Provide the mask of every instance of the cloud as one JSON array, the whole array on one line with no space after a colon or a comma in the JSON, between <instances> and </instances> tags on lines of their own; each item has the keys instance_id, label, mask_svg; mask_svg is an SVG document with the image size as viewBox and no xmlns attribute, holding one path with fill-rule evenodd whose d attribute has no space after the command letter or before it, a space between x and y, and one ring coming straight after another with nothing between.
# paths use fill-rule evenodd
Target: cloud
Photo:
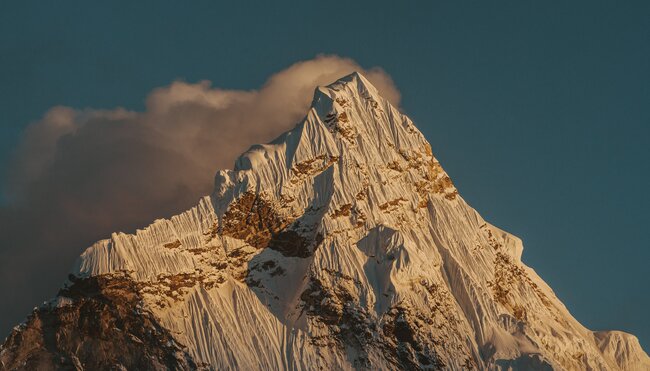
<instances>
[{"instance_id":1,"label":"cloud","mask_svg":"<svg viewBox=\"0 0 650 371\"><path fill-rule=\"evenodd\" d=\"M401 96L389 76L379 68L365 70L352 60L335 56L319 56L314 59L297 63L271 76L259 90L227 90L214 87L208 80L195 83L179 81L152 91L146 99L146 109L140 113L118 108L109 110L83 109L59 106L51 108L41 120L28 127L12 161L5 191L9 204L0 208L0 223L7 228L0 247L0 297L11 303L0 308L0 332L5 332L24 317L32 306L54 295L77 255L94 240L107 237L112 231L131 231L161 217L167 217L191 207L202 196L211 193L213 175L219 168L231 168L237 156L253 144L267 142L295 125L306 113L316 86L328 84L353 71L362 71L387 99L397 105Z\"/></svg>"}]
</instances>

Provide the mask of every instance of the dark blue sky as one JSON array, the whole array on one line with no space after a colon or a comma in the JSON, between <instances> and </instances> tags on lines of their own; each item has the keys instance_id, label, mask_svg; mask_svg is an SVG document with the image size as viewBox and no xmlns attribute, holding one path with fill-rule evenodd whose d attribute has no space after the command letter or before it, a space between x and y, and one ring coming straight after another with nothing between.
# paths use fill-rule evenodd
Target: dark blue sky
<instances>
[{"instance_id":1,"label":"dark blue sky","mask_svg":"<svg viewBox=\"0 0 650 371\"><path fill-rule=\"evenodd\" d=\"M422 130L465 199L492 223L524 238L524 260L546 280L578 320L592 329L620 329L637 334L647 351L650 347L650 238L648 232L650 197L650 3L645 1L503 2L491 6L484 2L425 2L405 7L396 2L320 2L220 4L206 1L106 2L103 6L63 1L34 3L25 1L0 4L0 160L4 174L9 155L27 124L39 118L52 106L143 109L143 100L151 90L180 78L193 82L207 78L221 88L256 89L272 74L296 62L325 52L352 58L365 67L380 66L391 75L402 94L402 108Z\"/></svg>"}]
</instances>

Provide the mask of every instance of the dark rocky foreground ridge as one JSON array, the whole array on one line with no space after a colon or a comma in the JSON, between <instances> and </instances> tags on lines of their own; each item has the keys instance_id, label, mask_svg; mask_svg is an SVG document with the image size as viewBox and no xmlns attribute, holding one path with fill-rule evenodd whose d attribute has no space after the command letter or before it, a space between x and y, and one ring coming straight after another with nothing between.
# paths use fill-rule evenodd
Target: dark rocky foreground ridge
<instances>
[{"instance_id":1,"label":"dark rocky foreground ridge","mask_svg":"<svg viewBox=\"0 0 650 371\"><path fill-rule=\"evenodd\" d=\"M142 299L137 284L125 277L116 276L100 276L80 279L71 276L72 284L59 293L59 299L37 309L5 341L0 359L3 369L52 370L64 369L75 370L84 369L93 370L126 369L131 370L196 369L197 365L186 352L179 348L167 330L160 326L152 314L142 309Z\"/></svg>"}]
</instances>

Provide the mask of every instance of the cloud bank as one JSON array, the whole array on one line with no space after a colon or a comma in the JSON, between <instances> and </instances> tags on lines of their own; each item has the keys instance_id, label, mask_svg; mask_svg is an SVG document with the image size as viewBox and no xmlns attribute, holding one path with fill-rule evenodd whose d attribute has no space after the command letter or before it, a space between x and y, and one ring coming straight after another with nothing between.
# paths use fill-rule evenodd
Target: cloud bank
<instances>
[{"instance_id":1,"label":"cloud bank","mask_svg":"<svg viewBox=\"0 0 650 371\"><path fill-rule=\"evenodd\" d=\"M0 335L22 320L31 307L43 300L54 296L77 255L91 243L116 231L130 231L147 225L156 218L167 217L193 206L200 197L211 192L214 173L221 168L232 168L235 158L253 144L267 142L295 125L306 113L316 86L328 84L353 71L362 71L387 99L397 106L401 97L390 77L380 68L365 70L352 60L335 56L319 56L314 59L297 63L271 76L260 89L248 91L219 89L207 81L192 83L178 81L152 91L146 99L146 109L142 112L134 112L119 108L108 110L86 109L82 110L61 106L53 107L38 121L28 127L12 161L5 191L9 203L0 209L0 222L4 229L0 247L0 296L13 305L0 306Z\"/></svg>"}]
</instances>

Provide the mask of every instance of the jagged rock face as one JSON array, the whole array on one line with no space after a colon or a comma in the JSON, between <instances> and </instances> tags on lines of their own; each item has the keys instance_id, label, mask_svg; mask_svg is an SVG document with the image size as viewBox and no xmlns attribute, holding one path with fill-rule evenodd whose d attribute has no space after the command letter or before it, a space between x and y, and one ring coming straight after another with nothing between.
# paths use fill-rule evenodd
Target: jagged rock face
<instances>
[{"instance_id":1,"label":"jagged rock face","mask_svg":"<svg viewBox=\"0 0 650 371\"><path fill-rule=\"evenodd\" d=\"M142 308L142 299L138 291L138 284L120 274L79 279L72 276L70 285L60 291L58 299L34 311L25 323L13 331L4 344L0 359L3 369L52 370L63 369L90 369L94 370L123 369L155 370L162 369L197 369L196 365L188 354L179 347L166 329L160 326L154 316Z\"/></svg>"},{"instance_id":2,"label":"jagged rock face","mask_svg":"<svg viewBox=\"0 0 650 371\"><path fill-rule=\"evenodd\" d=\"M129 368L290 369L551 369L636 370L650 368L650 360L633 336L619 332L591 332L578 323L536 273L521 262L521 240L487 223L464 201L412 122L388 103L362 75L352 74L316 91L311 109L302 123L269 144L254 146L237 160L234 171L224 170L216 174L214 194L201 200L195 208L166 220L160 220L133 235L117 234L90 247L81 255L69 283L56 300L73 303L65 306L49 305L36 310L27 322L14 331L3 346L0 359L4 368L28 367L24 360L55 366L89 362L86 350L101 347L92 366L100 367L112 363ZM150 357L137 360L129 356L138 348ZM74 343L63 335L77 330ZM117 355L114 350L122 347L127 350ZM62 339L54 347L51 339Z\"/></svg>"}]
</instances>

